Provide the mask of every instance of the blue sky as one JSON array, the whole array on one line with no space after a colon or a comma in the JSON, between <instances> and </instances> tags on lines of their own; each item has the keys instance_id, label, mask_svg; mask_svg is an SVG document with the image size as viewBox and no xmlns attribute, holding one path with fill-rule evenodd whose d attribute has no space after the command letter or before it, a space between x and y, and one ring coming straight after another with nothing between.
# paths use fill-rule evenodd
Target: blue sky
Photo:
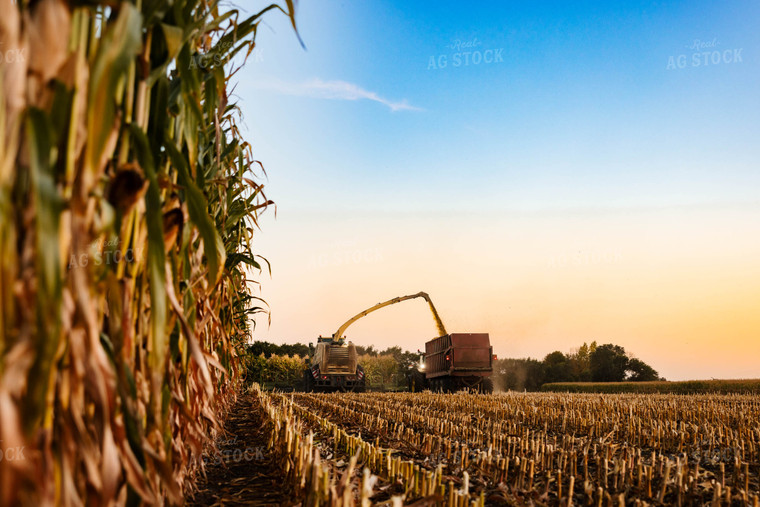
<instances>
[{"instance_id":1,"label":"blue sky","mask_svg":"<svg viewBox=\"0 0 760 507\"><path fill-rule=\"evenodd\" d=\"M288 162L301 180L298 206L325 205L324 195L337 206L383 208L387 202L414 210L447 208L451 202L480 208L483 195L490 206L507 207L582 205L648 205L753 199L758 180L753 164L757 162L760 143L752 143L758 131L758 61L760 6L755 2L660 4L523 3L471 6L460 3L328 2L300 2L297 21L308 51L302 51L285 20L269 16L258 41L263 61L247 65L238 88L245 112L250 114L251 136L265 155L269 147L290 152ZM314 86L354 86L394 104L406 104L419 110L396 110L376 101L315 98ZM454 67L452 44L476 42L475 50L500 49L504 62ZM691 67L694 40L718 43L705 51L738 49L741 62ZM682 54L689 56L688 68L667 70L668 58ZM449 59L446 69L428 68L443 54ZM313 187L320 182L329 182L323 196L314 195ZM500 197L490 195L495 186Z\"/></svg>"},{"instance_id":2,"label":"blue sky","mask_svg":"<svg viewBox=\"0 0 760 507\"><path fill-rule=\"evenodd\" d=\"M240 73L236 92L255 153L269 171L268 193L278 204L278 220L265 221L260 246L273 263L275 275L264 287L273 306L273 324L266 336L287 341L311 339L289 323L300 310L292 294L308 283L313 297L330 298L338 277L342 288L374 301L393 296L366 282L358 284L341 271L309 272L308 280L293 275L315 249L384 250L382 265L359 265L361 272L401 270L400 260L425 251L431 266L446 266L441 244L469 232L471 248L460 255L477 258L491 237L507 237L531 222L544 240L520 252L519 259L552 257L551 251L564 251L563 220L574 215L580 243L598 253L629 252L633 270L642 268L632 242L657 240L648 254L666 271L674 237L646 232L649 224L675 222L695 245L714 232L731 229L733 237L753 237L759 230L760 86L760 4L756 2L495 2L470 5L462 2L300 1L296 20L307 50L303 51L284 16L268 16L259 32L257 53ZM622 213L638 214L632 227L642 234L630 240L594 232L596 216L605 221ZM695 271L729 269L738 245L728 241L723 252L695 262ZM490 63L463 65L467 50L500 56ZM539 345L522 346L523 353L538 356L550 352ZM360 308L345 308L324 319L329 322ZM502 272L511 266L493 260L490 272ZM538 342L528 334L510 346ZM546 308L561 330L563 317ZM494 316L480 310L482 326Z\"/></svg>"}]
</instances>

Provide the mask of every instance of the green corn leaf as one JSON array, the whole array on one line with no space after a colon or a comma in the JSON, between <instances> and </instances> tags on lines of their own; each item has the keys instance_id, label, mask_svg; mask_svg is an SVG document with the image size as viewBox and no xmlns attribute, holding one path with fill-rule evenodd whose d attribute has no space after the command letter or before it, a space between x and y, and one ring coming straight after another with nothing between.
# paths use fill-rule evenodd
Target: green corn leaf
<instances>
[{"instance_id":1,"label":"green corn leaf","mask_svg":"<svg viewBox=\"0 0 760 507\"><path fill-rule=\"evenodd\" d=\"M255 268L260 270L261 268L260 264L256 261L254 257L243 253L232 253L227 256L226 267L229 271L242 262Z\"/></svg>"},{"instance_id":2,"label":"green corn leaf","mask_svg":"<svg viewBox=\"0 0 760 507\"><path fill-rule=\"evenodd\" d=\"M34 109L29 112L27 123L27 138L29 142L31 178L36 203L36 228L38 249L37 254L42 283L40 288L45 297L54 298L60 297L61 288L60 257L58 246L58 233L62 202L57 190L53 172L55 159L51 134L51 126L47 115L42 111Z\"/></svg>"},{"instance_id":3,"label":"green corn leaf","mask_svg":"<svg viewBox=\"0 0 760 507\"><path fill-rule=\"evenodd\" d=\"M179 27L164 23L160 24L165 39L169 55L169 59L172 60L176 57L184 41L184 35L183 30Z\"/></svg>"},{"instance_id":4,"label":"green corn leaf","mask_svg":"<svg viewBox=\"0 0 760 507\"><path fill-rule=\"evenodd\" d=\"M232 203L228 210L228 214L226 220L225 228L228 233L239 224L239 222L249 214L247 203L240 198Z\"/></svg>"},{"instance_id":5,"label":"green corn leaf","mask_svg":"<svg viewBox=\"0 0 760 507\"><path fill-rule=\"evenodd\" d=\"M151 308L151 338L154 352L150 356L151 367L155 368L154 372L162 371L167 347L166 326L167 308L165 262L165 254L163 236L163 217L160 194L153 158L148 140L144 132L136 124L130 124L131 138L135 145L135 151L141 166L145 172L149 182L149 186L145 196L146 212L146 222L148 233L148 262Z\"/></svg>"},{"instance_id":6,"label":"green corn leaf","mask_svg":"<svg viewBox=\"0 0 760 507\"><path fill-rule=\"evenodd\" d=\"M179 181L184 188L190 218L197 227L204 242L204 249L209 267L208 278L210 289L215 286L222 274L222 266L224 266L226 255L224 244L208 212L208 204L205 196L190 177L186 161L173 142L169 140L164 144L170 159L178 171Z\"/></svg>"},{"instance_id":7,"label":"green corn leaf","mask_svg":"<svg viewBox=\"0 0 760 507\"><path fill-rule=\"evenodd\" d=\"M116 21L108 27L100 42L92 67L89 84L87 116L87 129L88 135L85 158L86 166L84 170L91 174L99 169L107 155L106 151L115 126L117 90L131 62L136 56L141 44L141 15L135 7L128 3L122 3Z\"/></svg>"},{"instance_id":8,"label":"green corn leaf","mask_svg":"<svg viewBox=\"0 0 760 507\"><path fill-rule=\"evenodd\" d=\"M56 150L53 148L52 129L48 116L41 110L33 109L29 111L26 123L26 137L28 142L32 192L35 208L36 257L38 276L37 299L37 355L30 371L30 391L27 396L28 423L36 424L44 414L46 394L49 383L47 379L54 371L50 366L58 345L62 290L59 244L59 232L62 202L56 187L53 171Z\"/></svg>"}]
</instances>

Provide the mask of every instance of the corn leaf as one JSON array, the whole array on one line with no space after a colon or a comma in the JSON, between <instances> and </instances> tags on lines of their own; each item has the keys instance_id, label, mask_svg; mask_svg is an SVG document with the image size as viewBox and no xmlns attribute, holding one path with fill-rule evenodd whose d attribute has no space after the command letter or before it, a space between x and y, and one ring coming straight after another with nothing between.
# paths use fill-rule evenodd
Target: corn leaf
<instances>
[{"instance_id":1,"label":"corn leaf","mask_svg":"<svg viewBox=\"0 0 760 507\"><path fill-rule=\"evenodd\" d=\"M148 189L145 195L146 215L146 220L148 235L148 265L150 288L151 331L152 353L149 358L155 375L162 370L166 353L167 343L166 331L167 305L164 243L162 226L163 222L163 215L161 209L161 198L153 158L148 140L144 132L135 124L131 124L131 138L135 145L135 151L141 166L145 172L149 183Z\"/></svg>"},{"instance_id":2,"label":"corn leaf","mask_svg":"<svg viewBox=\"0 0 760 507\"><path fill-rule=\"evenodd\" d=\"M209 269L208 274L209 287L214 287L221 276L226 256L224 244L208 212L208 204L204 195L192 179L189 174L185 159L173 143L167 142L165 146L167 153L178 171L180 185L184 187L190 219L196 224L203 240Z\"/></svg>"},{"instance_id":3,"label":"corn leaf","mask_svg":"<svg viewBox=\"0 0 760 507\"><path fill-rule=\"evenodd\" d=\"M37 356L30 372L30 392L28 396L29 424L36 424L41 416L45 405L45 394L48 388L48 379L52 372L50 366L53 356L58 345L62 287L60 270L59 229L62 203L55 184L54 171L55 152L53 145L51 127L47 114L37 109L29 110L26 124L32 191L35 207L36 256L38 275L37 300Z\"/></svg>"},{"instance_id":4,"label":"corn leaf","mask_svg":"<svg viewBox=\"0 0 760 507\"><path fill-rule=\"evenodd\" d=\"M85 160L86 164L85 170L88 174L88 178L94 178L93 173L103 165L109 144L109 139L116 125L116 95L119 84L140 47L142 27L140 14L134 6L128 3L122 3L115 23L108 28L99 44L98 49L92 68L89 85L89 98L87 112L87 131L88 135Z\"/></svg>"}]
</instances>

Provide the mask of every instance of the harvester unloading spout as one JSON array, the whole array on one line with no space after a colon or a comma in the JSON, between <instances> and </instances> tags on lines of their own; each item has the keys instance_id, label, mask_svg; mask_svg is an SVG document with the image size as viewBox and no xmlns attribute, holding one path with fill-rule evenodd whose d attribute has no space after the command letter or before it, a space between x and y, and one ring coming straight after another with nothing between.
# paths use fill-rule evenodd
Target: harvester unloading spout
<instances>
[{"instance_id":1,"label":"harvester unloading spout","mask_svg":"<svg viewBox=\"0 0 760 507\"><path fill-rule=\"evenodd\" d=\"M345 339L344 334L346 330L352 323L374 311L387 306L407 300L417 298L423 298L427 301L436 324L438 332L438 336L443 336L447 334L445 327L431 299L427 293L420 292L415 294L393 298L393 299L380 303L356 315L344 323L332 336L334 341L342 343Z\"/></svg>"},{"instance_id":2,"label":"harvester unloading spout","mask_svg":"<svg viewBox=\"0 0 760 507\"><path fill-rule=\"evenodd\" d=\"M350 342L346 343L344 333L349 326L357 320L380 308L411 299L423 298L427 301L434 318L439 336L447 335L445 327L428 294L424 292L394 298L371 307L356 315L347 321L329 338L320 336L311 358L311 367L304 372L305 391L320 390L364 390L365 381L363 368L357 362L358 357L355 346Z\"/></svg>"}]
</instances>

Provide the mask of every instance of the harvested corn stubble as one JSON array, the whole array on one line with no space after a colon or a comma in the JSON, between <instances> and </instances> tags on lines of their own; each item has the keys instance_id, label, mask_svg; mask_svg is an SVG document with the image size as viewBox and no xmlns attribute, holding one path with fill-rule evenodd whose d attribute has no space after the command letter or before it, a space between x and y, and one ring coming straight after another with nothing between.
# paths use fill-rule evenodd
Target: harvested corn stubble
<instances>
[{"instance_id":1,"label":"harvested corn stubble","mask_svg":"<svg viewBox=\"0 0 760 507\"><path fill-rule=\"evenodd\" d=\"M505 503L606 505L635 503L688 505L714 502L755 503L759 492L760 400L750 395L689 395L506 393L486 395L428 393L266 393L257 389L258 396L273 418L283 456L294 454L295 470L303 470L309 477L292 477L304 485L303 492L306 503L360 501L378 503L430 501L442 505L479 505ZM289 431L313 436L314 448L305 451L292 448ZM337 465L356 458L356 467L347 473Z\"/></svg>"}]
</instances>

